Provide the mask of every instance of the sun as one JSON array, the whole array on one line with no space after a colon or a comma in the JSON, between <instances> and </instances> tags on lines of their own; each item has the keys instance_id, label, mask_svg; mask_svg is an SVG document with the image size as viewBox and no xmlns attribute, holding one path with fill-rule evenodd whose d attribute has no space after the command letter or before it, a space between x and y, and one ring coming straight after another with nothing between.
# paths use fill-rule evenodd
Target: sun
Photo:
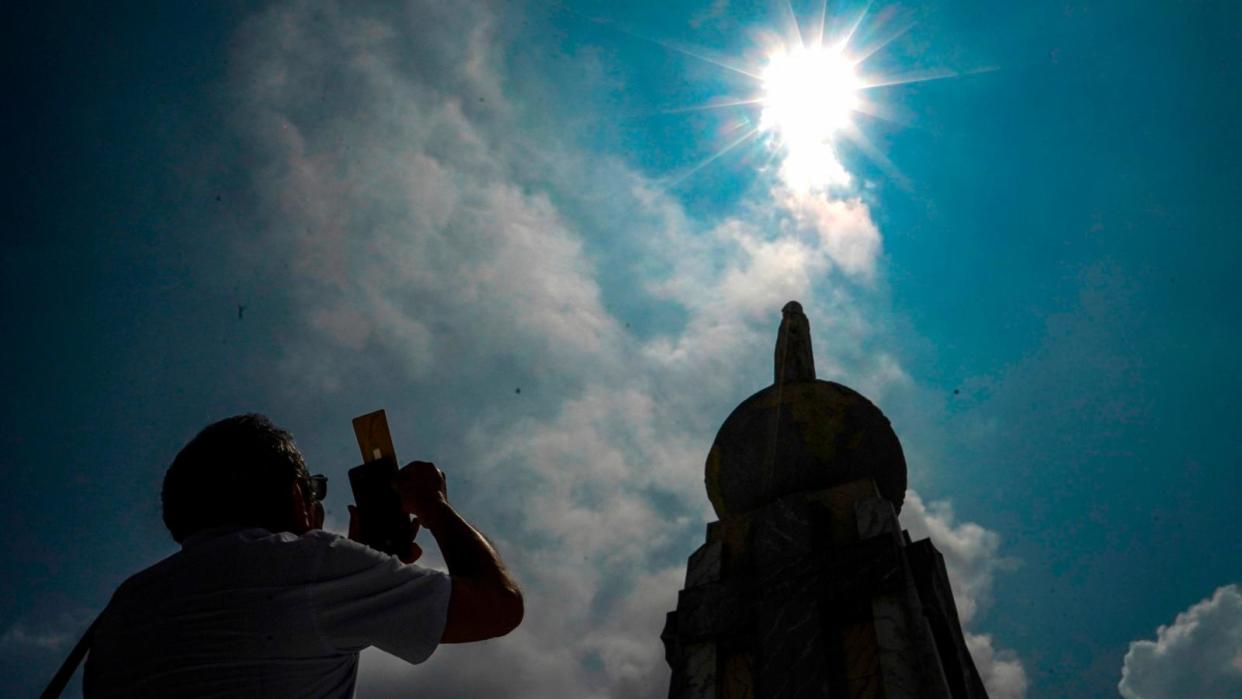
<instances>
[{"instance_id":1,"label":"sun","mask_svg":"<svg viewBox=\"0 0 1242 699\"><path fill-rule=\"evenodd\" d=\"M849 58L843 43L834 45L798 45L792 48L778 48L769 54L767 63L760 74L762 92L759 101L761 112L758 131L772 133L784 153L780 168L782 179L794 190L803 191L847 183L849 178L837 154L835 139L839 132L852 125L852 117L861 104L860 92L865 86L857 73L857 61Z\"/></svg>"},{"instance_id":2,"label":"sun","mask_svg":"<svg viewBox=\"0 0 1242 699\"><path fill-rule=\"evenodd\" d=\"M824 1L816 19L804 28L790 11L788 32L760 31L760 50L739 61L718 58L713 52L663 44L667 48L721 68L753 82L753 91L723 95L704 104L665 110L671 113L702 109L758 110L758 118L746 113L727 122L721 129L722 147L669 180L678 183L726 154L740 149L768 154L757 158L746 156L749 162L776 163L780 182L796 193L853 186L842 159L841 146L848 141L852 153L868 157L890 176L901 179L899 171L866 135L867 121L882 120L902 124L901 109L885 102L882 88L955 76L961 73L938 68L902 74L881 73L873 66L863 69L867 60L914 25L905 23L897 11L884 10L869 18L866 9L850 17L829 15Z\"/></svg>"},{"instance_id":3,"label":"sun","mask_svg":"<svg viewBox=\"0 0 1242 699\"><path fill-rule=\"evenodd\" d=\"M856 72L857 63L846 56L843 47L839 46L799 46L792 50L778 49L769 56L768 63L761 73L762 87L760 129L774 132L790 150L822 145L831 140L836 132L850 124L852 115L860 103L860 90L864 87Z\"/></svg>"}]
</instances>

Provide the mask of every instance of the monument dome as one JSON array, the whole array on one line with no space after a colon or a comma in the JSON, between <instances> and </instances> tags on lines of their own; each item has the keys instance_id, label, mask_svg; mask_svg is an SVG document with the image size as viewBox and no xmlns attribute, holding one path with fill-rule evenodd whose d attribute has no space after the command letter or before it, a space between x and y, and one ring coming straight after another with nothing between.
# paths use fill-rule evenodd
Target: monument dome
<instances>
[{"instance_id":1,"label":"monument dome","mask_svg":"<svg viewBox=\"0 0 1242 699\"><path fill-rule=\"evenodd\" d=\"M727 418L717 434L706 461L706 490L717 514L722 518L757 509L791 493L821 490L864 478L873 478L881 495L900 513L907 484L907 470L900 442L884 414L864 396L842 384L816 379L808 321L799 302L791 301L784 308L776 345L774 383L743 401Z\"/></svg>"}]
</instances>

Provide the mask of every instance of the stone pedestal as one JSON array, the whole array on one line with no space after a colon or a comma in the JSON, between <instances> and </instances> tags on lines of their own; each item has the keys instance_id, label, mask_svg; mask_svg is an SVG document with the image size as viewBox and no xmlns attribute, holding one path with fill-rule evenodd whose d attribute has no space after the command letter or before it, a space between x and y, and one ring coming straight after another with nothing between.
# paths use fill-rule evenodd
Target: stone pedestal
<instances>
[{"instance_id":1,"label":"stone pedestal","mask_svg":"<svg viewBox=\"0 0 1242 699\"><path fill-rule=\"evenodd\" d=\"M801 699L810 697L973 699L987 697L963 639L941 557L928 540L912 543L901 529L892 503L881 497L873 479L863 478L837 487L783 496L756 510L723 517L707 526L707 541L690 557L685 585L661 635L673 673L669 699Z\"/></svg>"}]
</instances>

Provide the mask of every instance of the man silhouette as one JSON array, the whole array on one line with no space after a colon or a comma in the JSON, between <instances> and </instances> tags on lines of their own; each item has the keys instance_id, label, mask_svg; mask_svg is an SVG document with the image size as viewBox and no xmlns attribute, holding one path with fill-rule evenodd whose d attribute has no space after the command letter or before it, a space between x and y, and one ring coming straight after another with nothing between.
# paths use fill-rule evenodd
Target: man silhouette
<instances>
[{"instance_id":1,"label":"man silhouette","mask_svg":"<svg viewBox=\"0 0 1242 699\"><path fill-rule=\"evenodd\" d=\"M412 564L422 551L412 542L402 561L321 529L323 518L321 477L311 477L290 435L259 414L235 416L209 425L181 450L166 473L162 493L164 522L183 549L122 583L95 626L83 684L85 697L251 696L256 697L352 697L361 649L372 645L414 664L426 660L439 643L472 642L505 635L523 619L522 595L490 543L448 504L444 474L431 463L413 462L401 469L394 485L404 510L435 535L450 573L446 574ZM358 531L358 515L351 506L351 537Z\"/></svg>"}]
</instances>

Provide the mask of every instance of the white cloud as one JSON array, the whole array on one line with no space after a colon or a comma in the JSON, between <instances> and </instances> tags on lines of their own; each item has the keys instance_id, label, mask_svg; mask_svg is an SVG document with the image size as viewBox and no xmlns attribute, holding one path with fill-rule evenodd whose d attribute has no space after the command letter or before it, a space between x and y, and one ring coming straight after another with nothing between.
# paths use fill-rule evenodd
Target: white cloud
<instances>
[{"instance_id":1,"label":"white cloud","mask_svg":"<svg viewBox=\"0 0 1242 699\"><path fill-rule=\"evenodd\" d=\"M999 650L995 648L993 638L987 634L977 634L965 632L965 641L986 688L990 699L1020 699L1026 696L1028 684L1024 665L1012 650Z\"/></svg>"},{"instance_id":2,"label":"white cloud","mask_svg":"<svg viewBox=\"0 0 1242 699\"><path fill-rule=\"evenodd\" d=\"M992 587L996 572L1014 568L1017 562L1000 556L1000 538L998 534L972 522L956 522L951 504L941 501L925 503L916 491L909 490L900 517L903 525L915 541L929 536L943 557L968 648L992 699L1017 699L1025 696L1028 684L1024 666L1013 651L995 648L992 636L973 631L981 612L990 604Z\"/></svg>"},{"instance_id":3,"label":"white cloud","mask_svg":"<svg viewBox=\"0 0 1242 699\"><path fill-rule=\"evenodd\" d=\"M995 572L1000 569L1013 566L1013 562L999 556L1000 535L972 522L956 523L951 504L943 501L925 503L916 491L909 490L901 515L902 523L914 540L930 537L945 559L946 568L951 582L960 619L965 626L971 623L980 610L989 604L991 588Z\"/></svg>"},{"instance_id":4,"label":"white cloud","mask_svg":"<svg viewBox=\"0 0 1242 699\"><path fill-rule=\"evenodd\" d=\"M853 281L874 281L882 241L865 204L858 198L779 192L709 226L692 220L674 198L614 157L578 152L530 127L520 80L503 74L504 36L489 7L467 3L412 2L402 9L282 3L255 17L240 34L234 68L239 130L252 153L258 234L239 245L249 260L290 260L295 328L286 338L279 394L300 398L344 391L370 375L414 395L440 391L454 404L422 407L449 412L455 432L419 449L457 454L449 488L467 516L477 513L505 526L487 529L523 584L529 613L521 629L503 640L439 651L427 664L413 669L380 653L365 654L359 684L363 696L393 696L412 683L426 696L663 696L668 686L659 633L711 511L703 489L703 458L727 409L771 380L771 352L781 306L793 297L802 300L812 320L821 376L843 376L878 400L912 381L881 341ZM998 560L996 536L935 508L920 519L944 550L971 606L985 601ZM638 292L684 313L682 326L635 337L609 308L601 281L609 266L625 266ZM497 375L521 377L545 388L523 392L524 412L504 411L486 397ZM1021 676L1021 664L977 638L998 673Z\"/></svg>"},{"instance_id":5,"label":"white cloud","mask_svg":"<svg viewBox=\"0 0 1242 699\"><path fill-rule=\"evenodd\" d=\"M66 647L70 640L70 633L56 629L31 630L20 622L9 627L0 638L0 646L6 649L25 648L52 651L59 650Z\"/></svg>"},{"instance_id":6,"label":"white cloud","mask_svg":"<svg viewBox=\"0 0 1242 699\"><path fill-rule=\"evenodd\" d=\"M1242 696L1242 591L1235 583L1218 588L1212 595L1178 614L1172 624L1158 627L1155 640L1138 640L1131 643L1124 659L1118 691L1128 699L1159 699L1189 697L1210 699Z\"/></svg>"},{"instance_id":7,"label":"white cloud","mask_svg":"<svg viewBox=\"0 0 1242 699\"><path fill-rule=\"evenodd\" d=\"M796 193L789 191L774 193L795 216L799 224L813 230L819 237L819 243L832 262L849 275L869 281L874 277L876 261L881 247L881 236L872 219L868 208L858 196L835 197L819 193Z\"/></svg>"}]
</instances>

